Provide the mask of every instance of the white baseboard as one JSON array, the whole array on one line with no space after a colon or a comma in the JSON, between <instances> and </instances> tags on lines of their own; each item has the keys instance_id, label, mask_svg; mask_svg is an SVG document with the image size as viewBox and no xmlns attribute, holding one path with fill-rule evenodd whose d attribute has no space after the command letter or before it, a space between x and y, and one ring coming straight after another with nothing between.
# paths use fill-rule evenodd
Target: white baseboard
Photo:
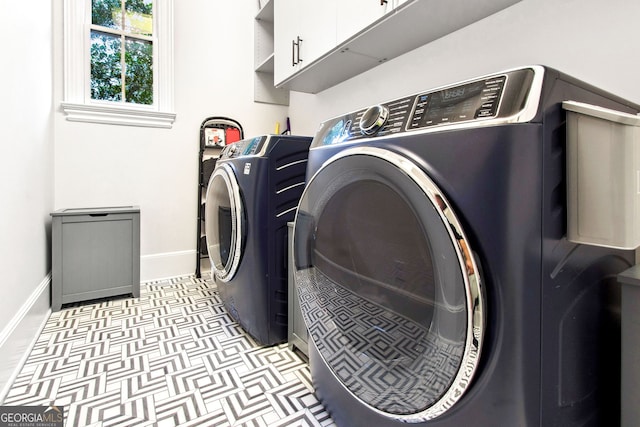
<instances>
[{"instance_id":1,"label":"white baseboard","mask_svg":"<svg viewBox=\"0 0 640 427\"><path fill-rule=\"evenodd\" d=\"M141 256L140 275L141 282L171 278L195 274L196 264L196 250L188 250L186 251L181 251L148 255Z\"/></svg>"},{"instance_id":2,"label":"white baseboard","mask_svg":"<svg viewBox=\"0 0 640 427\"><path fill-rule=\"evenodd\" d=\"M10 322L0 331L0 359L2 363L0 367L0 403L3 402L10 388L23 366L40 333L51 313L50 302L51 272L49 273L37 287Z\"/></svg>"}]
</instances>

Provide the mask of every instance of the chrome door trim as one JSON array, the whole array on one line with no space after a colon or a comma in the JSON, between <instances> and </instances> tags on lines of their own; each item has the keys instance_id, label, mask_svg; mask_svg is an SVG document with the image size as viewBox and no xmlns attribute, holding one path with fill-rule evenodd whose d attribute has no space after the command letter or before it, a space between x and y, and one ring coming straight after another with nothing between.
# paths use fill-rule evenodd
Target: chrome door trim
<instances>
[{"instance_id":1,"label":"chrome door trim","mask_svg":"<svg viewBox=\"0 0 640 427\"><path fill-rule=\"evenodd\" d=\"M208 202L212 183L215 177L221 177L225 183L229 196L232 219L232 238L230 252L229 256L230 258L223 269L217 269L215 263L211 257L211 251L207 250L211 265L212 276L223 282L228 282L234 277L239 265L242 249L241 245L243 233L243 204L241 199L239 186L234 172L231 166L226 162L215 168L211 176L207 190L206 203ZM210 248L209 237L206 235L207 244L207 248Z\"/></svg>"},{"instance_id":2,"label":"chrome door trim","mask_svg":"<svg viewBox=\"0 0 640 427\"><path fill-rule=\"evenodd\" d=\"M485 299L482 281L479 272L478 265L461 224L444 195L424 171L408 158L394 152L381 148L365 146L359 146L346 149L333 156L323 163L310 180L302 196L301 201L311 184L326 167L340 159L351 156L372 156L388 162L400 170L410 179L418 185L438 213L455 249L465 288L465 299L467 307L467 332L460 367L449 388L438 401L421 412L410 414L391 414L380 410L363 401L343 384L339 378L335 378L347 392L360 401L371 410L385 417L408 423L414 423L432 420L444 414L458 402L467 390L478 368L485 330ZM437 202L440 197L449 209L449 213L445 214L445 209ZM456 238L456 234L463 237L460 241ZM294 248L296 246L294 230ZM462 246L466 244L466 251Z\"/></svg>"}]
</instances>

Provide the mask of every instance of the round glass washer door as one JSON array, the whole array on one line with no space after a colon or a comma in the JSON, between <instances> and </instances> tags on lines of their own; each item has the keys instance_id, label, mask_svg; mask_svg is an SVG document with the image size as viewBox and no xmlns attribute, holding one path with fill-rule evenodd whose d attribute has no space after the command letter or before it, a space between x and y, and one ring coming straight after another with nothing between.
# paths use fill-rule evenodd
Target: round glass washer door
<instances>
[{"instance_id":1,"label":"round glass washer door","mask_svg":"<svg viewBox=\"0 0 640 427\"><path fill-rule=\"evenodd\" d=\"M338 381L353 395L373 410L402 422L420 422L436 418L454 406L467 389L477 368L485 329L484 296L477 264L457 216L452 211L443 194L429 177L409 159L390 151L373 147L357 147L344 150L327 161L309 181L300 202L294 226L294 273L302 312L309 334L321 357Z\"/></svg>"},{"instance_id":2,"label":"round glass washer door","mask_svg":"<svg viewBox=\"0 0 640 427\"><path fill-rule=\"evenodd\" d=\"M224 283L233 278L239 265L241 258L244 229L244 218L243 207L238 182L232 167L228 164L223 164L215 168L211 176L207 190L205 204L205 226L206 242L213 276Z\"/></svg>"}]
</instances>

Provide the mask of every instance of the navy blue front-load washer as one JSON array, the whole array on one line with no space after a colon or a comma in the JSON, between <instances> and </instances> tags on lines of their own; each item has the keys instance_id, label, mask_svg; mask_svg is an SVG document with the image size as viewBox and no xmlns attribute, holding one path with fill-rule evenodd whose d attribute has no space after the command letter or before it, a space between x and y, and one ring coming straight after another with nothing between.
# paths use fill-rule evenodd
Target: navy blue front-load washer
<instances>
[{"instance_id":1,"label":"navy blue front-load washer","mask_svg":"<svg viewBox=\"0 0 640 427\"><path fill-rule=\"evenodd\" d=\"M386 427L412 424L422 426L582 426L615 425L620 416L620 297L615 277L634 263L634 252L571 243L566 239L565 116L561 101L574 100L631 113L640 111L639 107L544 66L532 66L510 70L419 93L324 121L310 146L307 183L295 219L293 243L295 266L294 274L303 316L309 331L309 358L315 391L339 427Z\"/></svg>"},{"instance_id":2,"label":"navy blue front-load washer","mask_svg":"<svg viewBox=\"0 0 640 427\"><path fill-rule=\"evenodd\" d=\"M304 186L310 137L283 135L264 135L251 139L247 139L228 145L222 150L208 185L205 203L205 229L208 252L211 262L211 272L222 300L230 315L260 344L271 345L285 341L287 336L288 271L287 264L287 222L292 221Z\"/></svg>"}]
</instances>

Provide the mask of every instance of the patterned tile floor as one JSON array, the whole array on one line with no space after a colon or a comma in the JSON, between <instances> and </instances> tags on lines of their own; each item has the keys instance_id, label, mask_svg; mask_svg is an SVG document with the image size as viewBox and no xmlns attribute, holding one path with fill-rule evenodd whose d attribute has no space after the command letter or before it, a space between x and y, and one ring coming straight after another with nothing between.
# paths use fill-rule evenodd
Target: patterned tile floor
<instances>
[{"instance_id":1,"label":"patterned tile floor","mask_svg":"<svg viewBox=\"0 0 640 427\"><path fill-rule=\"evenodd\" d=\"M334 426L333 421L314 395L308 365L285 345L260 347L228 316L212 282L194 276L142 284L140 298L124 298L70 305L52 314L5 400L4 405L64 405L66 426L185 426Z\"/></svg>"}]
</instances>

